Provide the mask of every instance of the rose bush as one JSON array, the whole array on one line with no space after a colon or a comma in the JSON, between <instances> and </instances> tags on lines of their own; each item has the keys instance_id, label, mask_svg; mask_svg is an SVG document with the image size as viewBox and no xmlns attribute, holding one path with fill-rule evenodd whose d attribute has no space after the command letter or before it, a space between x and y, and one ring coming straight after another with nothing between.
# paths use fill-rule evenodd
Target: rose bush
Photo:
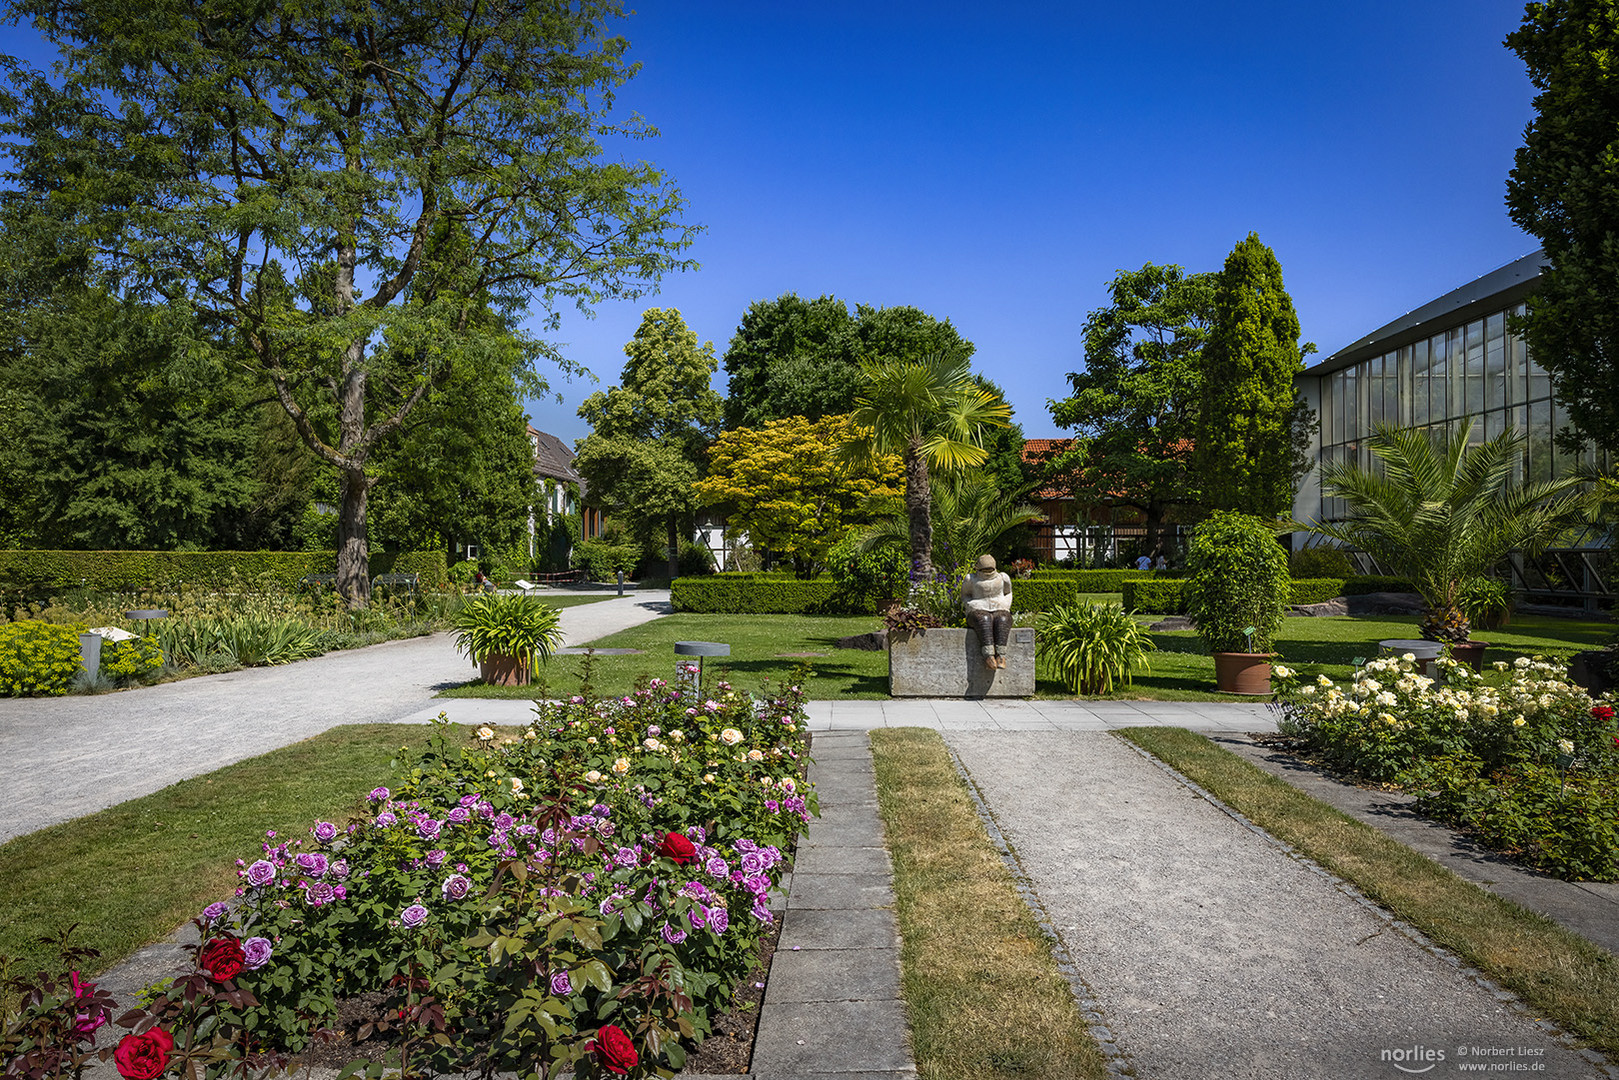
<instances>
[{"instance_id":1,"label":"rose bush","mask_svg":"<svg viewBox=\"0 0 1619 1080\"><path fill-rule=\"evenodd\" d=\"M784 849L815 812L815 796L801 782L807 747L802 691L755 699L720 683L710 699L656 681L622 699L542 704L522 736L501 740L488 728L457 746L444 719L425 753L402 763L393 782L368 793L365 813L347 823L315 822L304 837L267 836L256 858L239 860L236 896L204 910L195 976L237 996L209 1030L212 1037L252 1053L304 1050L320 1025L334 1023L340 999L376 994L398 1068L408 1054L411 1071L671 1075L684 1064L686 1047L705 1036L774 920L768 900L785 867Z\"/></svg>"},{"instance_id":2,"label":"rose bush","mask_svg":"<svg viewBox=\"0 0 1619 1080\"><path fill-rule=\"evenodd\" d=\"M1344 686L1324 676L1302 684L1292 672L1277 668L1282 732L1300 736L1311 751L1358 776L1399 785L1417 794L1422 811L1467 829L1490 846L1563 877L1619 881L1619 741L1612 704L1594 701L1568 678L1565 666L1536 656L1498 663L1488 678L1449 658L1439 659L1440 680L1426 677L1409 654L1366 662Z\"/></svg>"}]
</instances>

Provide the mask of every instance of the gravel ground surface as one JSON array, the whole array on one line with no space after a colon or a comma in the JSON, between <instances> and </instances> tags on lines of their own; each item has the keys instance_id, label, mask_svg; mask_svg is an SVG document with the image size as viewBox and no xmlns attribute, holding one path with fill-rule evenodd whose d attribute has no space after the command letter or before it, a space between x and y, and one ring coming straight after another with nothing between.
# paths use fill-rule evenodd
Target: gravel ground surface
<instances>
[{"instance_id":1,"label":"gravel ground surface","mask_svg":"<svg viewBox=\"0 0 1619 1080\"><path fill-rule=\"evenodd\" d=\"M977 785L1105 1015L1107 1025L1141 1077L1162 1080L1221 1078L1370 1078L1465 1075L1481 1064L1497 1065L1491 1072L1560 1077L1599 1077L1605 1074L1518 1009L1406 937L1375 911L1197 795L1135 751L1107 733L950 732L945 735Z\"/></svg>"},{"instance_id":2,"label":"gravel ground surface","mask_svg":"<svg viewBox=\"0 0 1619 1080\"><path fill-rule=\"evenodd\" d=\"M421 712L439 690L475 676L469 660L456 651L451 635L443 633L339 652L283 666L249 669L102 695L31 699L0 698L0 760L6 769L5 814L0 817L0 842L162 789L169 784L308 738L339 724L397 722ZM566 644L582 643L656 618L668 611L668 590L645 592L560 610Z\"/></svg>"}]
</instances>

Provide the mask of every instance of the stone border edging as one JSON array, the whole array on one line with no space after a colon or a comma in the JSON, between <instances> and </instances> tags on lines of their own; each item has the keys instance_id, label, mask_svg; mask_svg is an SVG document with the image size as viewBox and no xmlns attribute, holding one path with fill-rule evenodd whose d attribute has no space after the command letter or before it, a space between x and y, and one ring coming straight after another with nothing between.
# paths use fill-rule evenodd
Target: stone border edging
<instances>
[{"instance_id":1,"label":"stone border edging","mask_svg":"<svg viewBox=\"0 0 1619 1080\"><path fill-rule=\"evenodd\" d=\"M1535 1016L1530 1008L1518 995L1495 982L1451 951L1433 942L1420 930L1370 899L1353 884L1328 870L1293 846L1271 834L1167 763L1132 741L1116 734L1115 738L1161 770L1172 779L1328 883L1424 951L1447 964L1462 976L1500 1001L1519 1011L1525 1020L1588 1062L1612 1080L1619 1080L1619 1069L1601 1052L1580 1045L1576 1039L1552 1022Z\"/></svg>"}]
</instances>

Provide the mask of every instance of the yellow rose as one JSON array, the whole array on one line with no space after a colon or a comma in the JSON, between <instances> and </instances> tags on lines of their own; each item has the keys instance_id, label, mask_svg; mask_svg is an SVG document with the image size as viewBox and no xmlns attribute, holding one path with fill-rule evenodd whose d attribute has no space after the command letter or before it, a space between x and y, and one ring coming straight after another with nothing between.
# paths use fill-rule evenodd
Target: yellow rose
<instances>
[{"instance_id":1,"label":"yellow rose","mask_svg":"<svg viewBox=\"0 0 1619 1080\"><path fill-rule=\"evenodd\" d=\"M756 748L749 751L747 755L748 760L756 762L762 761L764 756L762 752Z\"/></svg>"},{"instance_id":2,"label":"yellow rose","mask_svg":"<svg viewBox=\"0 0 1619 1080\"><path fill-rule=\"evenodd\" d=\"M628 772L630 768L630 761L624 757L620 757L614 763L612 770L615 774L622 775Z\"/></svg>"},{"instance_id":3,"label":"yellow rose","mask_svg":"<svg viewBox=\"0 0 1619 1080\"><path fill-rule=\"evenodd\" d=\"M599 771L594 769L587 772L584 777L588 783L594 784L598 783L602 780L603 776Z\"/></svg>"},{"instance_id":4,"label":"yellow rose","mask_svg":"<svg viewBox=\"0 0 1619 1080\"><path fill-rule=\"evenodd\" d=\"M486 742L492 740L495 735L494 731L486 725L478 728L475 734L478 739Z\"/></svg>"},{"instance_id":5,"label":"yellow rose","mask_svg":"<svg viewBox=\"0 0 1619 1080\"><path fill-rule=\"evenodd\" d=\"M737 729L728 727L722 730L720 734L720 739L727 745L735 745L743 740L743 734Z\"/></svg>"}]
</instances>

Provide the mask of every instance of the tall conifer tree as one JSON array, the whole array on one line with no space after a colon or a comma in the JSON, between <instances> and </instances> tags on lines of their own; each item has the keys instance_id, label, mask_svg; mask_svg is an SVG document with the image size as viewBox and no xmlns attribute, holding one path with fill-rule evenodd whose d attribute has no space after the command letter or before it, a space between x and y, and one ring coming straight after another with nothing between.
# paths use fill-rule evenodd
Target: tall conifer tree
<instances>
[{"instance_id":1,"label":"tall conifer tree","mask_svg":"<svg viewBox=\"0 0 1619 1080\"><path fill-rule=\"evenodd\" d=\"M1214 296L1212 328L1203 351L1203 378L1194 452L1194 470L1203 485L1204 505L1211 510L1235 510L1274 519L1290 512L1298 481L1311 467L1308 449L1313 413L1296 393L1295 380L1312 345L1299 346L1300 323L1284 286L1281 267L1272 250L1251 233L1228 256Z\"/></svg>"}]
</instances>

